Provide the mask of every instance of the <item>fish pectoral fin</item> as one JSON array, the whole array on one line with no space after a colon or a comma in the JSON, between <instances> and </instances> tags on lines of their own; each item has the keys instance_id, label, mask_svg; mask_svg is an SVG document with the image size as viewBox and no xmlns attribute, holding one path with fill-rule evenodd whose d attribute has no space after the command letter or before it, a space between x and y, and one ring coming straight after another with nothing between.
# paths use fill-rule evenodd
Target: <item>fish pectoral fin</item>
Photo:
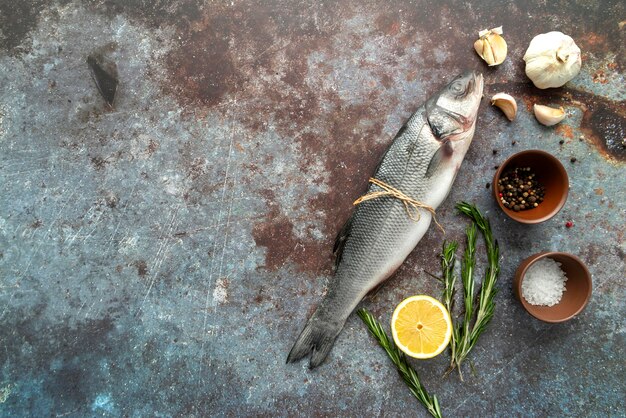
<instances>
[{"instance_id":1,"label":"fish pectoral fin","mask_svg":"<svg viewBox=\"0 0 626 418\"><path fill-rule=\"evenodd\" d=\"M448 157L452 154L452 150L450 140L445 140L442 144L433 155L429 163L428 167L426 171L426 177L429 178L436 172L444 158Z\"/></svg>"},{"instance_id":2,"label":"fish pectoral fin","mask_svg":"<svg viewBox=\"0 0 626 418\"><path fill-rule=\"evenodd\" d=\"M344 247L349 236L352 224L353 216L352 215L345 223L341 229L338 233L336 237L333 249L333 253L336 258L335 263L335 267L337 267L341 260Z\"/></svg>"}]
</instances>

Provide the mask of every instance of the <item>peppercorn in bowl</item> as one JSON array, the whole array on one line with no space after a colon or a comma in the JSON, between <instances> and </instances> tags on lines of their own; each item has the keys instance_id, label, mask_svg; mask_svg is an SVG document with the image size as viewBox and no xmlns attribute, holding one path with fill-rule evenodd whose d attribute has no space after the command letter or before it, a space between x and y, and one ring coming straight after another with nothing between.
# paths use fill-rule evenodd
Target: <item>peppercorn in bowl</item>
<instances>
[{"instance_id":1,"label":"peppercorn in bowl","mask_svg":"<svg viewBox=\"0 0 626 418\"><path fill-rule=\"evenodd\" d=\"M544 151L538 150L526 150L513 155L500 165L494 176L492 187L496 201L505 214L519 223L534 224L543 222L553 217L564 205L568 195L569 183L567 172L561 163L552 155Z\"/></svg>"}]
</instances>

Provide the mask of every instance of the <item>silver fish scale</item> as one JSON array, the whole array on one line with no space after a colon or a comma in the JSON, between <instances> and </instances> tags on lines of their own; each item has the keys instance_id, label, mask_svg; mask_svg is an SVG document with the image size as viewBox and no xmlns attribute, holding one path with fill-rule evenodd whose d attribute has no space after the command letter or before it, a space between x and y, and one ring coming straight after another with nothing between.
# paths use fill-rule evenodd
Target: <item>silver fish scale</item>
<instances>
[{"instance_id":1,"label":"silver fish scale","mask_svg":"<svg viewBox=\"0 0 626 418\"><path fill-rule=\"evenodd\" d=\"M370 289L380 282L382 277L388 277L397 267L393 254L409 239L418 223L409 218L403 202L393 197L381 197L359 203L351 220L351 225L336 274L329 286L328 295L321 304L325 306L319 312L326 312L330 321L334 316L344 317L346 312L351 312L356 304L363 296L364 289ZM408 122L405 131L396 138L383 159L374 177L398 189L407 195L419 201L425 199L430 186L437 178L436 173L428 180L425 175L430 161L440 145L427 124L421 107ZM432 216L426 210L420 210L421 216L420 222L430 222ZM382 190L378 185L370 184L368 193Z\"/></svg>"}]
</instances>

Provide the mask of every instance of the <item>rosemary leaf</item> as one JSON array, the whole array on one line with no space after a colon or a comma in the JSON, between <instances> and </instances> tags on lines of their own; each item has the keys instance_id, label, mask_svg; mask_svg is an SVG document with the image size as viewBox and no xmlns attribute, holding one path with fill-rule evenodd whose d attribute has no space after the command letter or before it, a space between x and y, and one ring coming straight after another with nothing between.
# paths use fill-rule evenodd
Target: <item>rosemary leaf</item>
<instances>
[{"instance_id":1,"label":"rosemary leaf","mask_svg":"<svg viewBox=\"0 0 626 418\"><path fill-rule=\"evenodd\" d=\"M454 270L456 258L455 254L458 247L458 243L454 241L448 242L444 240L441 258L441 263L443 274L444 291L443 292L443 302L448 311L452 315L454 304L455 289L456 277L454 274Z\"/></svg>"},{"instance_id":2,"label":"rosemary leaf","mask_svg":"<svg viewBox=\"0 0 626 418\"><path fill-rule=\"evenodd\" d=\"M436 395L430 396L421 382L417 373L408 362L403 352L401 352L389 338L379 322L365 309L360 309L356 312L366 325L371 333L385 351L398 370L398 372L415 398L426 407L429 413L434 417L441 418L441 410Z\"/></svg>"}]
</instances>

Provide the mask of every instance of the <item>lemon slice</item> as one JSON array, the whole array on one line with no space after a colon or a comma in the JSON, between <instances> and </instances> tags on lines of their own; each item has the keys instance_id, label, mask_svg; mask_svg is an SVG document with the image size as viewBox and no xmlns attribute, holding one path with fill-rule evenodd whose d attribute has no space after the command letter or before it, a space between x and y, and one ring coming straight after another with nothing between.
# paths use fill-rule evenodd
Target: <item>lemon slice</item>
<instances>
[{"instance_id":1,"label":"lemon slice","mask_svg":"<svg viewBox=\"0 0 626 418\"><path fill-rule=\"evenodd\" d=\"M407 298L398 305L393 314L391 322L391 327L394 341L398 348L411 357L421 359L431 358L441 353L449 344L452 333L452 325L450 315L446 308L437 300L427 295L418 295Z\"/></svg>"}]
</instances>

